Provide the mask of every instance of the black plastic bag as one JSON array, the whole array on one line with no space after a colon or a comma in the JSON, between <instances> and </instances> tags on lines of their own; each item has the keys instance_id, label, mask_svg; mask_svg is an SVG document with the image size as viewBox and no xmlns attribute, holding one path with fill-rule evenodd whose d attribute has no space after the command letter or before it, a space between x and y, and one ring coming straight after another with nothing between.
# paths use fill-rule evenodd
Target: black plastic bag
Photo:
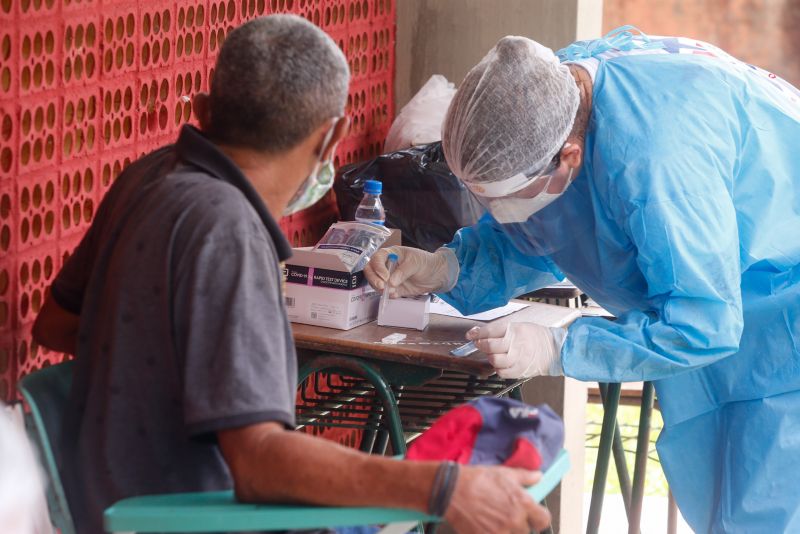
<instances>
[{"instance_id":1,"label":"black plastic bag","mask_svg":"<svg viewBox=\"0 0 800 534\"><path fill-rule=\"evenodd\" d=\"M356 209L362 198L364 182L369 179L380 180L383 185L382 200L386 213L386 227L401 229L403 245L434 251L451 240L458 229L474 224L484 212L483 208L470 192L450 170L443 155L441 142L404 149L379 156L369 161L350 165L340 169L335 180L334 189L342 220L353 220Z\"/></svg>"}]
</instances>

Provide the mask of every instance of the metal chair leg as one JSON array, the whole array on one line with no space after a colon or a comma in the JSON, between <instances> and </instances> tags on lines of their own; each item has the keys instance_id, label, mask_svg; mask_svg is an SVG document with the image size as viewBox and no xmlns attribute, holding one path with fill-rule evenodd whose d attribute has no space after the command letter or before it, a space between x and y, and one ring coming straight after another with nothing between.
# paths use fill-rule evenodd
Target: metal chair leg
<instances>
[{"instance_id":1,"label":"metal chair leg","mask_svg":"<svg viewBox=\"0 0 800 534\"><path fill-rule=\"evenodd\" d=\"M654 388L652 382L645 382L643 385L640 416L637 441L631 502L631 511L629 515L629 534L639 534L640 526L646 474L646 467L648 459L651 418L654 402Z\"/></svg>"},{"instance_id":2,"label":"metal chair leg","mask_svg":"<svg viewBox=\"0 0 800 534\"><path fill-rule=\"evenodd\" d=\"M677 534L678 512L677 506L672 493L671 490L668 495L668 509L667 530L667 534Z\"/></svg>"},{"instance_id":3,"label":"metal chair leg","mask_svg":"<svg viewBox=\"0 0 800 534\"><path fill-rule=\"evenodd\" d=\"M619 404L621 385L618 383L608 384L606 403L604 405L604 414L599 446L597 462L593 484L592 494L587 527L587 534L597 534L599 529L606 482L616 424L616 417Z\"/></svg>"}]
</instances>

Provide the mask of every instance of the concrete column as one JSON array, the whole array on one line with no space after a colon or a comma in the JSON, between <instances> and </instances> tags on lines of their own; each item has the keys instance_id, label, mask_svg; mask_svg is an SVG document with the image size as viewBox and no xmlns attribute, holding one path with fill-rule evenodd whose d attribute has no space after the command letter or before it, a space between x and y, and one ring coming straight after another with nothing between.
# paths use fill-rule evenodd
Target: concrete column
<instances>
[{"instance_id":1,"label":"concrete column","mask_svg":"<svg viewBox=\"0 0 800 534\"><path fill-rule=\"evenodd\" d=\"M578 39L599 37L602 21L602 0L397 0L397 32L395 97L398 111L432 74L442 74L456 84L460 83L467 71L478 62L499 39L507 35L520 35L532 38L554 49L558 49Z\"/></svg>"},{"instance_id":2,"label":"concrete column","mask_svg":"<svg viewBox=\"0 0 800 534\"><path fill-rule=\"evenodd\" d=\"M588 391L588 383L562 377L542 377L533 379L523 386L523 398L526 403L533 404L546 403L564 419L565 427L565 447L569 453L572 466L562 483L548 498L547 504L553 516L554 532L568 534L583 532L583 503L584 481L586 410Z\"/></svg>"}]
</instances>

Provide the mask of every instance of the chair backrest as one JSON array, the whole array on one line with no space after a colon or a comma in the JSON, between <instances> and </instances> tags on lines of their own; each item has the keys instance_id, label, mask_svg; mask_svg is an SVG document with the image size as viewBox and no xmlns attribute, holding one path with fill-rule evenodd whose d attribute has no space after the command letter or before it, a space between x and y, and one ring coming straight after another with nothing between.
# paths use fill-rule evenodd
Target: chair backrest
<instances>
[{"instance_id":1,"label":"chair backrest","mask_svg":"<svg viewBox=\"0 0 800 534\"><path fill-rule=\"evenodd\" d=\"M47 489L48 507L52 521L62 534L75 534L75 529L68 506L53 448L61 434L63 418L72 382L73 362L70 361L48 367L25 376L19 383L19 388L30 409L26 416L26 426L29 437L39 448L40 456L49 476L50 483Z\"/></svg>"}]
</instances>

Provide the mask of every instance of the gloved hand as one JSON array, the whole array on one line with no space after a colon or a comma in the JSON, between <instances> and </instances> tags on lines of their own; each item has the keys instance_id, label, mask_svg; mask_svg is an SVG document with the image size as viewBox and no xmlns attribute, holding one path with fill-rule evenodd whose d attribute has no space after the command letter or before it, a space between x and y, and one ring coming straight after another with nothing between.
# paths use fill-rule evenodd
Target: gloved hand
<instances>
[{"instance_id":1,"label":"gloved hand","mask_svg":"<svg viewBox=\"0 0 800 534\"><path fill-rule=\"evenodd\" d=\"M456 283L459 271L458 262L453 251L444 247L432 253L419 249L400 246L379 249L373 256L364 271L367 280L377 291L383 291L387 284L388 278L389 296L394 297L414 296L432 292L445 292L450 290ZM390 279L387 264L387 258L390 253L397 254L398 260Z\"/></svg>"},{"instance_id":2,"label":"gloved hand","mask_svg":"<svg viewBox=\"0 0 800 534\"><path fill-rule=\"evenodd\" d=\"M475 327L467 332L467 339L476 343L477 348L488 355L489 361L501 378L526 378L540 376L563 376L563 370L560 353L568 331L564 328L551 328L532 323L513 323L507 324L494 322L482 327Z\"/></svg>"}]
</instances>

